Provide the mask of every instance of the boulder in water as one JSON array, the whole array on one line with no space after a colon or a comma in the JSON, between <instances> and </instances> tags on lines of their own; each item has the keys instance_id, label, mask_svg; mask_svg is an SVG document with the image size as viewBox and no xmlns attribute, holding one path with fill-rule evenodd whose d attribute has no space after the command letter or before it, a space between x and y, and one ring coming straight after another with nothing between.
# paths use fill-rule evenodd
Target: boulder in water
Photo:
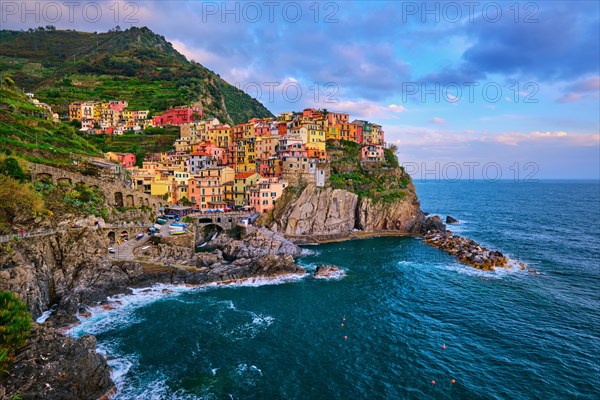
<instances>
[{"instance_id":1,"label":"boulder in water","mask_svg":"<svg viewBox=\"0 0 600 400\"><path fill-rule=\"evenodd\" d=\"M451 216L447 215L445 221L448 224L455 224L459 222L460 221L456 219Z\"/></svg>"},{"instance_id":2,"label":"boulder in water","mask_svg":"<svg viewBox=\"0 0 600 400\"><path fill-rule=\"evenodd\" d=\"M336 278L341 277L345 275L345 271L336 266L330 265L318 265L312 277L319 279Z\"/></svg>"}]
</instances>

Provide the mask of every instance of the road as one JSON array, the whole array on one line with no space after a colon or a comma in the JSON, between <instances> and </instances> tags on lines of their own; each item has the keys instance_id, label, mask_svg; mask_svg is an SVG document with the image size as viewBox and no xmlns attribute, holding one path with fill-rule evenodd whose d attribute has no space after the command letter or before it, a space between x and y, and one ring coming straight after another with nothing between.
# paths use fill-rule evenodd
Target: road
<instances>
[{"instance_id":1,"label":"road","mask_svg":"<svg viewBox=\"0 0 600 400\"><path fill-rule=\"evenodd\" d=\"M115 253L109 253L109 258L115 260L132 260L135 258L134 254L134 250L138 247L145 245L149 242L150 236L148 232L144 232L144 237L138 240L134 237L128 239L130 240L126 240L121 244L116 244L112 246L115 250ZM169 229L170 225L176 221L173 220L169 220L166 224L162 225L159 232L162 237L166 237L170 236Z\"/></svg>"}]
</instances>

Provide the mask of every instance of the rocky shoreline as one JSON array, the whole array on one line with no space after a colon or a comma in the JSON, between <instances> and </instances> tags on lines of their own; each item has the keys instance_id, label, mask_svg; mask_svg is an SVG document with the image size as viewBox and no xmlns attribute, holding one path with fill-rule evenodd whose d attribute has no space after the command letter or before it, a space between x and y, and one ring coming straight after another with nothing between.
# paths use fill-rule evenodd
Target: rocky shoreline
<instances>
[{"instance_id":1,"label":"rocky shoreline","mask_svg":"<svg viewBox=\"0 0 600 400\"><path fill-rule=\"evenodd\" d=\"M131 294L131 288L149 287L158 283L180 285L203 286L286 279L305 276L307 271L297 265L294 258L301 254L300 248L282 236L264 229L258 229L242 241L223 235L214 243L215 251L195 254L187 242L177 238L154 247L156 254L148 255L162 262L110 261L101 253L108 245L95 229L59 232L42 240L16 242L16 248L0 253L0 290L11 290L25 302L35 319L52 305L54 310L43 324L36 324L31 337L24 348L20 349L17 360L6 374L0 375L0 400L10 399L17 393L28 399L107 399L114 389L106 359L96 352L95 337L87 335L75 340L64 335L68 328L79 323L79 317L89 316L88 307L100 306L106 309L118 308L118 303L112 303L108 298L118 294Z\"/></svg>"},{"instance_id":2,"label":"rocky shoreline","mask_svg":"<svg viewBox=\"0 0 600 400\"><path fill-rule=\"evenodd\" d=\"M115 393L116 389L110 377L110 369L104 357L96 352L96 340L94 336L85 335L76 340L64 335L58 330L44 324L34 324L31 335L25 346L17 351L15 355L16 361L10 369L8 374L3 374L0 386L0 399L13 399L15 395L19 394L25 399L59 399L70 400L89 399L108 400L111 395Z\"/></svg>"},{"instance_id":3,"label":"rocky shoreline","mask_svg":"<svg viewBox=\"0 0 600 400\"><path fill-rule=\"evenodd\" d=\"M458 260L464 264L480 270L488 271L492 271L498 268L510 268L517 266L521 269L526 269L526 266L521 262L515 262L500 252L487 249L471 239L466 238L453 234L450 230L442 231L427 231L424 237L424 242L429 245L444 251L455 256Z\"/></svg>"},{"instance_id":4,"label":"rocky shoreline","mask_svg":"<svg viewBox=\"0 0 600 400\"><path fill-rule=\"evenodd\" d=\"M499 267L505 268L510 264L509 259L498 252L493 252L468 239L453 235L438 216L428 216L420 211L419 217L411 221L410 230L387 230L328 232L324 241L315 241L315 233L294 237L258 227L240 241L223 234L210 242L211 251L195 253L193 236L165 237L158 246L145 247L135 254L137 261L121 261L107 259L105 251L107 243L98 230L86 229L63 231L36 241L16 242L10 252L0 253L0 290L11 290L24 300L35 319L51 306L55 309L45 323L36 326L32 337L6 376L0 377L0 400L9 399L18 392L28 399L66 399L75 398L106 399L114 389L106 359L95 351L95 338L87 335L75 340L64 336L65 329L79 323L79 318L89 317L89 308L99 306L107 309L118 308L118 301L111 302L110 297L120 294L131 294L131 288L145 288L157 284L198 286L238 284L248 282L289 279L306 276L307 271L295 264L295 258L302 254L297 244L358 239L380 236L424 236L426 243L456 256L461 262L479 269L489 270ZM345 275L345 271L337 267L321 265L312 276L317 279L339 279ZM53 378L59 374L67 378ZM67 393L75 393L71 398Z\"/></svg>"}]
</instances>

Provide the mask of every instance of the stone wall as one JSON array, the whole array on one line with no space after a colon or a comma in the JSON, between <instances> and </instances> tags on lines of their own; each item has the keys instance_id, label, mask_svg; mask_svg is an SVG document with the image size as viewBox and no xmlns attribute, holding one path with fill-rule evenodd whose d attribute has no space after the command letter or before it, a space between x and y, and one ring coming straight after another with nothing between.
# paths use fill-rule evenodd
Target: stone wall
<instances>
[{"instance_id":1,"label":"stone wall","mask_svg":"<svg viewBox=\"0 0 600 400\"><path fill-rule=\"evenodd\" d=\"M98 188L103 194L107 204L117 207L136 207L147 206L151 207L157 212L160 207L167 205L166 201L158 197L148 195L144 193L127 188L122 182L108 182L92 177L45 165L32 163L30 165L30 171L34 181L48 180L55 184L82 184L89 187Z\"/></svg>"}]
</instances>

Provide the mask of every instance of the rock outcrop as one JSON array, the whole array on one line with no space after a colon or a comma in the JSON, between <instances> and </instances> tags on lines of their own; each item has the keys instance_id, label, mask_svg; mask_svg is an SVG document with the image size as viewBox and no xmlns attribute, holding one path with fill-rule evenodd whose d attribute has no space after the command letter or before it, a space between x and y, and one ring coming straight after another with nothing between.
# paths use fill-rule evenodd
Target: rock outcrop
<instances>
[{"instance_id":1,"label":"rock outcrop","mask_svg":"<svg viewBox=\"0 0 600 400\"><path fill-rule=\"evenodd\" d=\"M47 326L34 324L31 336L24 347L17 351L15 355L16 361L9 370L7 374L0 375L0 400L9 399L18 394L25 399L38 400L55 400L106 399L114 392L114 386L110 379L110 370L104 357L96 352L96 339L92 336L86 335L76 340L65 336L55 329Z\"/></svg>"},{"instance_id":2,"label":"rock outcrop","mask_svg":"<svg viewBox=\"0 0 600 400\"><path fill-rule=\"evenodd\" d=\"M290 241L286 239L282 234L273 232L264 228L259 228L246 237L242 240L231 240L223 249L223 255L227 260L246 259L255 259L270 254L282 256L287 255L294 257L300 255L300 249Z\"/></svg>"},{"instance_id":3,"label":"rock outcrop","mask_svg":"<svg viewBox=\"0 0 600 400\"><path fill-rule=\"evenodd\" d=\"M470 239L455 235L450 231L443 232L431 231L424 236L425 243L454 255L461 262L465 264L481 270L492 271L496 268L508 268L516 264L522 269L525 269L525 265L519 262L515 263L498 251L492 251L482 246Z\"/></svg>"},{"instance_id":4,"label":"rock outcrop","mask_svg":"<svg viewBox=\"0 0 600 400\"><path fill-rule=\"evenodd\" d=\"M446 224L454 224L459 222L459 220L451 216L447 215L445 220Z\"/></svg>"},{"instance_id":5,"label":"rock outcrop","mask_svg":"<svg viewBox=\"0 0 600 400\"><path fill-rule=\"evenodd\" d=\"M124 292L129 281L128 274L107 259L107 248L108 244L102 236L102 231L94 229L71 229L51 235L4 244L0 253L0 290L9 290L17 294L26 304L33 317L36 318L52 304L64 303L66 298L72 296L83 297L97 302L109 295Z\"/></svg>"},{"instance_id":6,"label":"rock outcrop","mask_svg":"<svg viewBox=\"0 0 600 400\"><path fill-rule=\"evenodd\" d=\"M430 215L425 219L420 221L415 225L413 229L413 233L423 235L431 231L444 232L446 231L446 227L440 217L436 215Z\"/></svg>"},{"instance_id":7,"label":"rock outcrop","mask_svg":"<svg viewBox=\"0 0 600 400\"><path fill-rule=\"evenodd\" d=\"M360 198L355 194L342 189L322 188L310 184L297 196L287 193L280 205L276 205L272 215L273 219L268 225L271 229L292 238L312 235L325 236L342 236L355 229L367 232L396 231L408 233L413 233L417 227L421 226L424 220L417 197L414 191L414 187L411 182L406 196L400 200L386 202L373 200L369 198Z\"/></svg>"},{"instance_id":8,"label":"rock outcrop","mask_svg":"<svg viewBox=\"0 0 600 400\"><path fill-rule=\"evenodd\" d=\"M293 199L284 207L280 207L275 211L276 215L275 222L271 228L288 236L299 236L315 234L324 235L338 234L355 228L357 224L356 220L358 201L358 195L344 190L317 187L311 184L306 187L297 198Z\"/></svg>"},{"instance_id":9,"label":"rock outcrop","mask_svg":"<svg viewBox=\"0 0 600 400\"><path fill-rule=\"evenodd\" d=\"M364 231L384 231L389 230L409 233L413 233L417 225L423 220L424 216L420 209L420 205L413 191L407 198L389 203L376 202L368 198L361 199L357 212L357 228Z\"/></svg>"},{"instance_id":10,"label":"rock outcrop","mask_svg":"<svg viewBox=\"0 0 600 400\"><path fill-rule=\"evenodd\" d=\"M340 278L345 276L345 271L336 266L330 265L318 265L312 277L319 279L323 279Z\"/></svg>"},{"instance_id":11,"label":"rock outcrop","mask_svg":"<svg viewBox=\"0 0 600 400\"><path fill-rule=\"evenodd\" d=\"M195 252L194 251L194 240L193 235L182 235L180 236L173 236L161 237L159 245L153 246L144 246L135 250L134 253L137 256L143 256L158 262L166 264L194 265Z\"/></svg>"}]
</instances>

